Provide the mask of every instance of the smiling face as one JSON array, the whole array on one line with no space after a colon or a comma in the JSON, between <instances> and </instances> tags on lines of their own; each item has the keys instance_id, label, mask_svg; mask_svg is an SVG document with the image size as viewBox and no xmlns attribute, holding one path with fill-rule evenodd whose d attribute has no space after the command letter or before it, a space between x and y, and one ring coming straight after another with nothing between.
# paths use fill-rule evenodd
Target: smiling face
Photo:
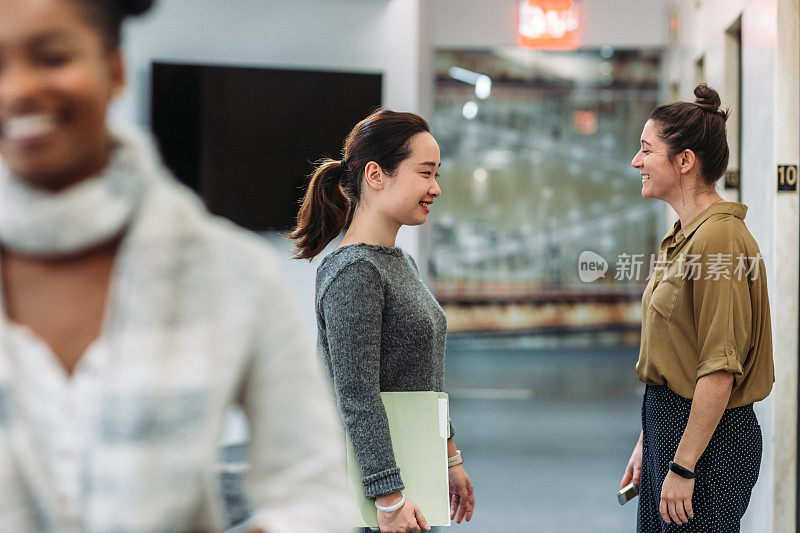
<instances>
[{"instance_id":1,"label":"smiling face","mask_svg":"<svg viewBox=\"0 0 800 533\"><path fill-rule=\"evenodd\" d=\"M649 119L644 126L640 142L641 144L640 150L633 159L631 164L640 171L642 182L642 189L641 193L643 198L659 199L668 202L680 190L680 171L669 154L667 146L659 137L658 124Z\"/></svg>"},{"instance_id":2,"label":"smiling face","mask_svg":"<svg viewBox=\"0 0 800 533\"><path fill-rule=\"evenodd\" d=\"M401 162L394 176L384 180L384 185L378 200L381 211L398 225L419 225L426 222L433 206L435 198L441 195L441 190L437 182L438 172L440 164L440 152L438 144L430 133L422 132L413 136L409 143L411 155Z\"/></svg>"},{"instance_id":3,"label":"smiling face","mask_svg":"<svg viewBox=\"0 0 800 533\"><path fill-rule=\"evenodd\" d=\"M107 109L113 96L123 85L124 75L120 50L109 51L101 32L89 23L77 2L62 0L1 0L0 5L0 156L16 177L35 186L58 190L99 172L107 162L109 151L109 137L106 124Z\"/></svg>"}]
</instances>

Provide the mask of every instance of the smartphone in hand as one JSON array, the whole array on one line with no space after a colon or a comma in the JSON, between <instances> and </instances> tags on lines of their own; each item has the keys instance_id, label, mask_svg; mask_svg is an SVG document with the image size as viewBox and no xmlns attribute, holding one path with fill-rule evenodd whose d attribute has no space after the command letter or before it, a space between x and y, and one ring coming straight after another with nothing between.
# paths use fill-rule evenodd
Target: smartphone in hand
<instances>
[{"instance_id":1,"label":"smartphone in hand","mask_svg":"<svg viewBox=\"0 0 800 533\"><path fill-rule=\"evenodd\" d=\"M636 483L631 483L622 489L617 494L620 505L623 505L635 497L639 494L639 487Z\"/></svg>"}]
</instances>

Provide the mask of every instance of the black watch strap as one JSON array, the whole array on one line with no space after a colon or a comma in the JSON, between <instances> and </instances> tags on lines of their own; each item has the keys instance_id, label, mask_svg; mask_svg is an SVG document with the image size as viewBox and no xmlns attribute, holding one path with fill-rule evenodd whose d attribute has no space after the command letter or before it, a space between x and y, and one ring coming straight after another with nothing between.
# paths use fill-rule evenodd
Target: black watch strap
<instances>
[{"instance_id":1,"label":"black watch strap","mask_svg":"<svg viewBox=\"0 0 800 533\"><path fill-rule=\"evenodd\" d=\"M695 479L695 473L671 461L669 463L669 470L681 477L687 479Z\"/></svg>"}]
</instances>

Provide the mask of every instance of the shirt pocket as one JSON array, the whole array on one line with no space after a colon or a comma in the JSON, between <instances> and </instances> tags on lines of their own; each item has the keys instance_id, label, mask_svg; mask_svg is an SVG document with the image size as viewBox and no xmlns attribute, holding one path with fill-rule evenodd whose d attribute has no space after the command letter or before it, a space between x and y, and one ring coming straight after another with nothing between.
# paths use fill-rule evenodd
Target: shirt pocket
<instances>
[{"instance_id":1,"label":"shirt pocket","mask_svg":"<svg viewBox=\"0 0 800 533\"><path fill-rule=\"evenodd\" d=\"M654 310L663 318L668 322L671 320L681 287L683 279L678 277L667 277L659 282L653 291L649 306Z\"/></svg>"}]
</instances>

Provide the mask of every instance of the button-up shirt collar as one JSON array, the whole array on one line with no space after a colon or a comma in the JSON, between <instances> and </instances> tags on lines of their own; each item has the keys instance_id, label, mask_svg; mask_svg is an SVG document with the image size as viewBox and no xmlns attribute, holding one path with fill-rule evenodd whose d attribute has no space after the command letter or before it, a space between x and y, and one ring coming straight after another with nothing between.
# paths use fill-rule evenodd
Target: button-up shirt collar
<instances>
[{"instance_id":1,"label":"button-up shirt collar","mask_svg":"<svg viewBox=\"0 0 800 533\"><path fill-rule=\"evenodd\" d=\"M692 219L685 227L681 227L680 220L676 221L672 229L666 236L662 243L662 250L665 246L670 247L679 244L688 238L707 220L712 216L718 214L730 214L742 220L745 219L748 208L746 205L735 202L718 202L712 204Z\"/></svg>"}]
</instances>

